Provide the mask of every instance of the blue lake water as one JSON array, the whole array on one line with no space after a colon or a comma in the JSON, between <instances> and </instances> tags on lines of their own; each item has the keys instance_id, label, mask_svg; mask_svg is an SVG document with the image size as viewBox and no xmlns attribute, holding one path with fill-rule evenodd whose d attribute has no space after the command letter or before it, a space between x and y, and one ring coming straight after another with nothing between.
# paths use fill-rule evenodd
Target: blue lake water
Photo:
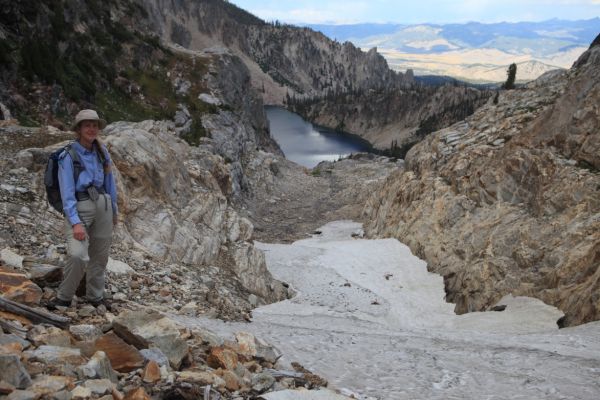
<instances>
[{"instance_id":1,"label":"blue lake water","mask_svg":"<svg viewBox=\"0 0 600 400\"><path fill-rule=\"evenodd\" d=\"M338 132L311 124L298 115L279 107L267 106L265 110L268 118L271 135L277 142L288 159L306 167L312 168L322 161L333 161L353 153L371 151L371 146L367 141L355 135Z\"/></svg>"}]
</instances>

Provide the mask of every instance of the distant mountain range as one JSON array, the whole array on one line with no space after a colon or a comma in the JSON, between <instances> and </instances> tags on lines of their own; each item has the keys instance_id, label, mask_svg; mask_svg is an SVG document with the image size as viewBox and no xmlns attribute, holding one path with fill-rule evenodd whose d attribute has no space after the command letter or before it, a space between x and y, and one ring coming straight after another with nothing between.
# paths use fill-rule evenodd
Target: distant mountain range
<instances>
[{"instance_id":1,"label":"distant mountain range","mask_svg":"<svg viewBox=\"0 0 600 400\"><path fill-rule=\"evenodd\" d=\"M331 38L342 42L349 41L356 45L365 49L375 47L385 57L392 68L399 70L413 69L416 75L445 75L472 82L500 82L505 79L507 66L514 61L518 66L517 81L525 81L534 79L546 71L558 68L568 68L581 53L586 50L591 42L600 33L600 18L596 17L590 20L568 21L555 19L541 22L500 23L486 24L476 22L440 25L436 24L405 25L395 24L315 25L307 25Z\"/></svg>"}]
</instances>

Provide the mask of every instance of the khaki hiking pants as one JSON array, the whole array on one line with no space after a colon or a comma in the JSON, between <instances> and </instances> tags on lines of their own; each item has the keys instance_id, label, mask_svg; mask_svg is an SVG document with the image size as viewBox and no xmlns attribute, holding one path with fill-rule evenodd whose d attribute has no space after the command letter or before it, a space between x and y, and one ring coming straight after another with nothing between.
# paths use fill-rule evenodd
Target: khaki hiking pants
<instances>
[{"instance_id":1,"label":"khaki hiking pants","mask_svg":"<svg viewBox=\"0 0 600 400\"><path fill-rule=\"evenodd\" d=\"M70 301L74 295L84 274L86 278L86 296L89 301L98 301L104 297L105 279L105 271L108 260L113 230L113 217L111 199L108 194L101 194L96 201L90 199L77 202L77 209L79 217L85 225L87 236L84 241L76 240L73 236L73 230L69 221L65 217L65 233L67 241L67 260L62 281L58 289L57 297L62 300Z\"/></svg>"}]
</instances>

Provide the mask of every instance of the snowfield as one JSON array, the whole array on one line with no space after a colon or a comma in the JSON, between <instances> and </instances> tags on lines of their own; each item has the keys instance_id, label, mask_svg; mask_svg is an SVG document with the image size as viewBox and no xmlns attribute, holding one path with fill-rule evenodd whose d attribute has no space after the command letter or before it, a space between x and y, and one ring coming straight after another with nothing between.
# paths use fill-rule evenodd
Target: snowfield
<instances>
[{"instance_id":1,"label":"snowfield","mask_svg":"<svg viewBox=\"0 0 600 400\"><path fill-rule=\"evenodd\" d=\"M215 320L177 317L189 326L200 325L225 335L246 330L276 346L284 355L280 362L298 361L307 368L329 380L331 386L361 398L394 399L600 399L600 322L559 330L556 323L563 313L537 299L507 296L497 304L507 306L503 312L477 312L459 316L453 313L454 305L444 302L443 277L427 272L425 262L412 255L408 247L394 239L370 240L351 238L352 233L360 231L361 225L350 221L337 221L323 226L319 235L289 245L257 243L257 247L265 251L268 266L275 278L289 283L297 293L295 298L253 310L253 323L225 323Z\"/></svg>"}]
</instances>

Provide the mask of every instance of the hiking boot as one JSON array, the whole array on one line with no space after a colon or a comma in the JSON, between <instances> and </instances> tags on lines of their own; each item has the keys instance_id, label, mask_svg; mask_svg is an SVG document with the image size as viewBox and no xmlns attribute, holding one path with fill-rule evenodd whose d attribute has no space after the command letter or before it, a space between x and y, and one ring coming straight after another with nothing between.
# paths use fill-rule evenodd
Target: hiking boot
<instances>
[{"instance_id":1,"label":"hiking boot","mask_svg":"<svg viewBox=\"0 0 600 400\"><path fill-rule=\"evenodd\" d=\"M88 303L97 308L102 305L109 311L111 310L111 308L110 304L107 300L103 298L104 299L92 300L88 300Z\"/></svg>"},{"instance_id":2,"label":"hiking boot","mask_svg":"<svg viewBox=\"0 0 600 400\"><path fill-rule=\"evenodd\" d=\"M49 310L56 310L58 306L59 307L63 307L67 308L71 306L71 300L68 301L60 299L57 297L55 297L47 303L46 308Z\"/></svg>"}]
</instances>

